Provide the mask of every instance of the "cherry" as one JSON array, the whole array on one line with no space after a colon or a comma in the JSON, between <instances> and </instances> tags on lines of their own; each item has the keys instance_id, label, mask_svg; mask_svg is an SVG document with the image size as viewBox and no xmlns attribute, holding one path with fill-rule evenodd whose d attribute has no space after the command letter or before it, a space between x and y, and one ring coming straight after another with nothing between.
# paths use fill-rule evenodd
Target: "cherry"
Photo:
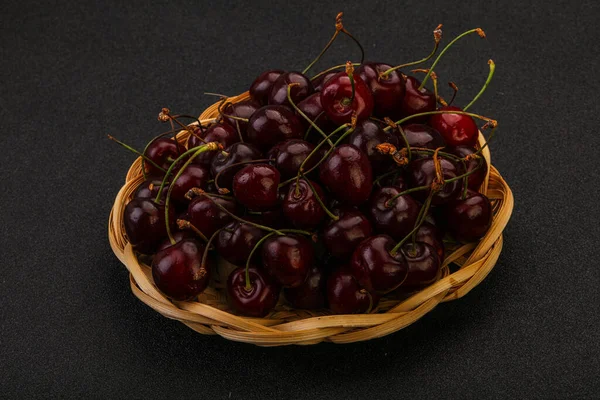
<instances>
[{"instance_id":1,"label":"cherry","mask_svg":"<svg viewBox=\"0 0 600 400\"><path fill-rule=\"evenodd\" d=\"M231 307L239 313L247 316L260 318L266 316L277 304L279 297L280 288L269 275L256 267L250 266L248 269L249 282L247 287L246 276L246 268L240 267L232 271L228 278L226 288L227 286L228 301Z\"/></svg>"},{"instance_id":2,"label":"cherry","mask_svg":"<svg viewBox=\"0 0 600 400\"><path fill-rule=\"evenodd\" d=\"M479 157L469 159L466 163L466 171L463 167L461 162L459 165L459 169L461 174L477 169L476 171L467 176L469 189L477 190L483 183L487 174L488 166L484 157L480 155ZM477 152L475 148L468 146L458 146L456 147L450 147L445 149L444 151L462 158L469 156Z\"/></svg>"},{"instance_id":3,"label":"cherry","mask_svg":"<svg viewBox=\"0 0 600 400\"><path fill-rule=\"evenodd\" d=\"M172 237L176 244L185 239L197 239L198 236L192 231L188 230L180 230L173 233ZM169 238L166 238L156 249L157 252L165 249L169 247L173 246Z\"/></svg>"},{"instance_id":4,"label":"cherry","mask_svg":"<svg viewBox=\"0 0 600 400\"><path fill-rule=\"evenodd\" d=\"M469 189L465 198L458 198L445 206L444 211L448 229L458 240L465 241L474 241L484 236L487 232L491 225L493 213L491 204L488 198L484 195Z\"/></svg>"},{"instance_id":5,"label":"cherry","mask_svg":"<svg viewBox=\"0 0 600 400\"><path fill-rule=\"evenodd\" d=\"M434 150L440 147L444 147L445 143L443 137L435 129L423 124L410 124L403 127L404 133L408 142L411 147L417 147L426 148ZM401 138L401 145L405 145Z\"/></svg>"},{"instance_id":6,"label":"cherry","mask_svg":"<svg viewBox=\"0 0 600 400\"><path fill-rule=\"evenodd\" d=\"M408 172L409 181L413 187L430 186L434 182L436 175L435 163L432 157L426 157L412 161L409 165ZM444 184L440 191L434 194L432 200L432 204L437 205L444 204L457 197L460 193L462 185L460 180ZM440 157L439 159L444 179L447 180L458 176L458 170L454 163L444 158ZM413 196L423 201L429 195L430 189L413 192Z\"/></svg>"},{"instance_id":7,"label":"cherry","mask_svg":"<svg viewBox=\"0 0 600 400\"><path fill-rule=\"evenodd\" d=\"M425 243L431 246L435 249L441 263L444 261L445 250L443 242L443 236L437 227L428 222L424 222L419 228L416 233L415 238L416 241Z\"/></svg>"},{"instance_id":8,"label":"cherry","mask_svg":"<svg viewBox=\"0 0 600 400\"><path fill-rule=\"evenodd\" d=\"M256 102L263 106L268 104L268 98L272 88L273 84L281 74L282 74L286 71L278 70L268 70L259 75L254 81L250 87L249 92L250 97Z\"/></svg>"},{"instance_id":9,"label":"cherry","mask_svg":"<svg viewBox=\"0 0 600 400\"><path fill-rule=\"evenodd\" d=\"M292 71L293 72L282 73L273 83L270 94L269 93L268 103L272 105L290 105L287 96L288 85L293 83L297 84L291 88L290 96L295 105L296 104L307 97L314 92L314 89L310 79L301 73Z\"/></svg>"},{"instance_id":10,"label":"cherry","mask_svg":"<svg viewBox=\"0 0 600 400\"><path fill-rule=\"evenodd\" d=\"M331 78L339 72L335 71L331 71L321 75L320 75L312 81L314 88L316 92L321 92L323 88L323 85Z\"/></svg>"},{"instance_id":11,"label":"cherry","mask_svg":"<svg viewBox=\"0 0 600 400\"><path fill-rule=\"evenodd\" d=\"M441 267L441 262L435 248L426 243L418 242L414 244L409 241L402 246L400 250L408 266L408 275L402 285L411 287L427 285L434 282L438 279Z\"/></svg>"},{"instance_id":12,"label":"cherry","mask_svg":"<svg viewBox=\"0 0 600 400\"><path fill-rule=\"evenodd\" d=\"M237 206L234 200L218 197L208 198L208 195L201 195L192 200L188 207L189 221L197 228L208 238L219 229L229 223L233 219L229 213L237 214ZM224 211L214 204L215 202L230 212L228 213Z\"/></svg>"},{"instance_id":13,"label":"cherry","mask_svg":"<svg viewBox=\"0 0 600 400\"><path fill-rule=\"evenodd\" d=\"M363 240L357 247L354 252L351 259L350 266L352 273L360 284L369 291L383 294L392 291L401 285L407 277L408 273L408 266L406 261L402 254L398 253L391 255L390 252L394 247L394 241L390 236L384 235L376 235Z\"/></svg>"},{"instance_id":14,"label":"cherry","mask_svg":"<svg viewBox=\"0 0 600 400\"><path fill-rule=\"evenodd\" d=\"M297 104L298 109L303 113L321 129L326 132L333 130L335 126L327 117L323 110L320 93L313 93ZM305 130L312 126L304 117L300 116L300 118L303 123ZM314 128L312 128L313 135L316 136L322 141L322 136L318 134Z\"/></svg>"},{"instance_id":15,"label":"cherry","mask_svg":"<svg viewBox=\"0 0 600 400\"><path fill-rule=\"evenodd\" d=\"M436 99L434 93L424 88L419 89L421 82L414 77L408 76L405 83L405 94L400 106L401 115L404 117L420 113L435 111L436 107ZM422 116L411 119L411 122L425 122L429 119L428 116Z\"/></svg>"},{"instance_id":16,"label":"cherry","mask_svg":"<svg viewBox=\"0 0 600 400\"><path fill-rule=\"evenodd\" d=\"M235 143L240 141L236 128L224 123L215 123L208 127L204 132L203 141L200 140L197 136L191 135L188 139L187 145L189 149L202 145L203 143L214 142L220 143L225 149ZM202 165L210 166L212 160L216 154L216 152L211 151L199 154L194 160L194 163Z\"/></svg>"},{"instance_id":17,"label":"cherry","mask_svg":"<svg viewBox=\"0 0 600 400\"><path fill-rule=\"evenodd\" d=\"M372 186L372 167L366 154L359 150L355 145L343 144L334 149L326 160L320 164L320 180L335 197L343 203L350 205L359 205L367 201L370 195Z\"/></svg>"},{"instance_id":18,"label":"cherry","mask_svg":"<svg viewBox=\"0 0 600 400\"><path fill-rule=\"evenodd\" d=\"M336 220L331 219L325 226L323 230L323 241L329 253L334 256L340 259L345 259L350 257L358 244L363 240L371 236L372 232L371 223L362 213L355 209L349 208L340 208L337 213L339 218Z\"/></svg>"},{"instance_id":19,"label":"cherry","mask_svg":"<svg viewBox=\"0 0 600 400\"><path fill-rule=\"evenodd\" d=\"M161 137L152 141L147 147L144 153L145 156L152 161L166 170L170 167L172 163L179 155L179 150L177 145L173 139L166 137ZM145 162L144 164L148 174L152 176L163 176L164 172L158 169L150 163Z\"/></svg>"},{"instance_id":20,"label":"cherry","mask_svg":"<svg viewBox=\"0 0 600 400\"><path fill-rule=\"evenodd\" d=\"M277 169L267 164L252 164L244 167L235 174L233 181L233 190L236 200L250 209L255 210L262 210L271 208L278 204L278 186L280 182L280 174Z\"/></svg>"},{"instance_id":21,"label":"cherry","mask_svg":"<svg viewBox=\"0 0 600 400\"><path fill-rule=\"evenodd\" d=\"M229 125L235 129L236 133L238 124L242 135L247 131L248 123L247 121L262 105L250 99L235 103L227 103L221 111L223 123ZM242 120L236 118L241 118Z\"/></svg>"},{"instance_id":22,"label":"cherry","mask_svg":"<svg viewBox=\"0 0 600 400\"><path fill-rule=\"evenodd\" d=\"M207 167L194 164L189 164L177 179L172 185L171 199L181 204L186 204L190 201L185 196L189 190L195 187L205 189L208 181L211 177L210 173ZM211 154L215 152L207 152Z\"/></svg>"},{"instance_id":23,"label":"cherry","mask_svg":"<svg viewBox=\"0 0 600 400\"><path fill-rule=\"evenodd\" d=\"M334 314L349 314L370 313L376 306L380 297L370 293L359 285L355 277L352 275L347 267L341 267L332 273L327 282L327 298L329 307Z\"/></svg>"},{"instance_id":24,"label":"cherry","mask_svg":"<svg viewBox=\"0 0 600 400\"><path fill-rule=\"evenodd\" d=\"M288 179L296 176L302 163L315 148L313 144L301 139L289 139L274 146L268 153L267 157L272 160L275 166L280 172L283 179ZM314 154L305 164L304 169L307 170L312 169L323 156L319 154Z\"/></svg>"},{"instance_id":25,"label":"cherry","mask_svg":"<svg viewBox=\"0 0 600 400\"><path fill-rule=\"evenodd\" d=\"M165 219L165 205L158 204L151 199L143 198L133 198L125 207L124 211L123 222L128 239L135 251L144 254L151 254L167 235ZM170 211L169 221L174 227L174 213Z\"/></svg>"},{"instance_id":26,"label":"cherry","mask_svg":"<svg viewBox=\"0 0 600 400\"><path fill-rule=\"evenodd\" d=\"M290 108L280 105L268 105L257 110L250 119L247 131L247 140L264 151L266 151L278 143L287 139L299 139L303 137L304 132L304 128L298 116Z\"/></svg>"},{"instance_id":27,"label":"cherry","mask_svg":"<svg viewBox=\"0 0 600 400\"><path fill-rule=\"evenodd\" d=\"M310 182L316 193L316 195L305 179L300 179L297 183L294 182L289 185L288 191L283 201L282 208L285 215L290 222L299 229L309 229L317 227L327 214L316 198L317 195L322 201L326 200L322 189L316 182Z\"/></svg>"},{"instance_id":28,"label":"cherry","mask_svg":"<svg viewBox=\"0 0 600 400\"><path fill-rule=\"evenodd\" d=\"M232 221L221 229L216 238L215 246L220 256L232 264L237 265L244 265L249 257L252 250L261 238L265 235L264 231L250 224L244 223L237 221Z\"/></svg>"},{"instance_id":29,"label":"cherry","mask_svg":"<svg viewBox=\"0 0 600 400\"><path fill-rule=\"evenodd\" d=\"M355 146L367 155L375 173L383 172L390 168L394 163L392 157L381 153L376 148L377 144L388 143L398 147L400 146L400 142L397 136L391 132L384 131L383 126L379 123L370 119L366 119L358 123L353 133L350 135L348 143Z\"/></svg>"},{"instance_id":30,"label":"cherry","mask_svg":"<svg viewBox=\"0 0 600 400\"><path fill-rule=\"evenodd\" d=\"M231 167L231 165L259 159L262 157L261 152L251 144L238 142L226 148L225 153L219 152L215 155L211 163L211 174L215 177L222 171L218 178L218 186L220 187L231 188L234 175L243 167L242 165Z\"/></svg>"},{"instance_id":31,"label":"cherry","mask_svg":"<svg viewBox=\"0 0 600 400\"><path fill-rule=\"evenodd\" d=\"M374 109L374 114L382 118L389 117L396 120L400 117L399 106L404 98L405 90L405 83L401 74L395 70L383 75L384 72L392 68L392 66L382 63L364 63L356 70L363 81L367 84L373 95Z\"/></svg>"},{"instance_id":32,"label":"cherry","mask_svg":"<svg viewBox=\"0 0 600 400\"><path fill-rule=\"evenodd\" d=\"M163 180L154 179L150 178L140 183L140 184L136 189L133 195L133 198L141 198L152 199L156 198L157 194ZM166 185L163 193L166 194L166 190L168 190L168 185ZM160 202L164 201L164 194L163 197Z\"/></svg>"},{"instance_id":33,"label":"cherry","mask_svg":"<svg viewBox=\"0 0 600 400\"><path fill-rule=\"evenodd\" d=\"M408 181L403 172L403 170L396 170L397 173L386 176L379 181L381 186L392 186L396 188L401 192L409 189Z\"/></svg>"},{"instance_id":34,"label":"cherry","mask_svg":"<svg viewBox=\"0 0 600 400\"><path fill-rule=\"evenodd\" d=\"M305 280L300 286L293 288L284 288L284 296L293 308L311 310L324 308L326 303L325 294L326 277L322 269L316 266L313 266L308 273Z\"/></svg>"},{"instance_id":35,"label":"cherry","mask_svg":"<svg viewBox=\"0 0 600 400\"><path fill-rule=\"evenodd\" d=\"M312 242L308 239L299 235L289 234L291 235L284 235L272 236L266 239L262 247L262 255L263 265L267 271L274 277L277 282L284 286L293 287L301 285L314 261L314 250Z\"/></svg>"},{"instance_id":36,"label":"cherry","mask_svg":"<svg viewBox=\"0 0 600 400\"><path fill-rule=\"evenodd\" d=\"M396 240L401 240L414 229L420 209L420 205L410 195L403 195L394 199L392 199L402 191L396 187L382 187L375 192L371 197L368 210L374 227L376 231L390 236Z\"/></svg>"},{"instance_id":37,"label":"cherry","mask_svg":"<svg viewBox=\"0 0 600 400\"><path fill-rule=\"evenodd\" d=\"M476 146L479 134L478 128L471 116L460 114L444 113L432 115L430 121L430 125L440 133L449 146ZM462 111L461 108L453 106L443 106L438 111Z\"/></svg>"},{"instance_id":38,"label":"cherry","mask_svg":"<svg viewBox=\"0 0 600 400\"><path fill-rule=\"evenodd\" d=\"M340 125L346 123L350 123L353 115L356 114L357 122L369 117L372 113L374 105L372 95L370 90L366 84L358 75L351 72L354 81L352 84L348 72L339 72L328 80L323 86L321 93L321 104L328 118L336 124Z\"/></svg>"}]
</instances>

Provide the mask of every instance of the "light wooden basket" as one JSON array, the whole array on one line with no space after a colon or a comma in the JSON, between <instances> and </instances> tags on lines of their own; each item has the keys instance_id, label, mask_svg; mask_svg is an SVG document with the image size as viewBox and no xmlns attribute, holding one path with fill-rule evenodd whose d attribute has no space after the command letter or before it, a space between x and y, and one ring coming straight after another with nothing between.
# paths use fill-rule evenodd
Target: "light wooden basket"
<instances>
[{"instance_id":1,"label":"light wooden basket","mask_svg":"<svg viewBox=\"0 0 600 400\"><path fill-rule=\"evenodd\" d=\"M138 258L127 240L122 220L123 210L136 188L143 179L141 172L141 159L137 159L128 171L125 184L117 195L109 217L109 240L114 253L130 272L130 284L132 292L143 302L166 317L177 320L202 334L217 334L227 339L263 346L275 346L295 344L303 345L314 344L324 341L339 343L350 343L381 337L399 330L415 322L442 302L458 299L466 294L481 282L495 266L503 245L502 233L511 215L513 207L513 195L508 185L490 161L490 154L487 146L482 152L490 167L481 191L489 197L493 205L494 216L491 228L479 242L460 245L447 250L441 280L403 299L383 298L371 314L344 315L331 315L326 311L309 311L290 308L282 297L274 311L264 318L251 318L235 315L229 309L223 288L230 267L220 259L210 285L195 301L173 301L162 294L154 284L150 267ZM205 110L199 118L203 123L214 120L218 116L217 103ZM248 92L228 99L232 102L239 102L248 98ZM177 136L183 143L187 138L187 132L183 132ZM484 137L480 134L480 144L486 143ZM450 264L457 268L450 272Z\"/></svg>"}]
</instances>

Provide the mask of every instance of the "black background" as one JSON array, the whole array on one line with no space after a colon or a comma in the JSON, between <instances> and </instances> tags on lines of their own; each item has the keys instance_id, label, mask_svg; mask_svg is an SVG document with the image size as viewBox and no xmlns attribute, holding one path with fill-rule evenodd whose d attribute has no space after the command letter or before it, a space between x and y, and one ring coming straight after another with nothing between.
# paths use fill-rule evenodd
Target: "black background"
<instances>
[{"instance_id":1,"label":"black background","mask_svg":"<svg viewBox=\"0 0 600 400\"><path fill-rule=\"evenodd\" d=\"M220 2L184 1L68 4L51 2L2 2L0 33L1 262L0 271L0 397L159 398L474 398L595 398L600 392L599 277L598 126L599 63L596 22L600 9L596 1L513 2L370 1L352 2ZM109 249L106 218L133 156L106 139L108 132L139 148L163 128L155 118L162 106L196 115L214 101L205 91L235 94L246 90L256 75L268 68L302 69L329 39L337 11L345 11L345 25L365 45L368 59L399 63L420 58L430 51L432 28L443 22L446 41L463 31L480 25L488 34L487 41L471 36L458 43L436 70L443 82L453 80L460 85L458 104L466 104L486 79L488 57L498 64L494 82L473 110L498 118L500 129L491 147L494 163L513 187L517 205L505 233L505 247L495 269L485 281L462 300L444 304L407 329L381 339L349 345L324 344L306 347L261 348L201 335L152 311L131 295L126 271ZM346 37L339 40L320 66L358 58L358 51Z\"/></svg>"}]
</instances>

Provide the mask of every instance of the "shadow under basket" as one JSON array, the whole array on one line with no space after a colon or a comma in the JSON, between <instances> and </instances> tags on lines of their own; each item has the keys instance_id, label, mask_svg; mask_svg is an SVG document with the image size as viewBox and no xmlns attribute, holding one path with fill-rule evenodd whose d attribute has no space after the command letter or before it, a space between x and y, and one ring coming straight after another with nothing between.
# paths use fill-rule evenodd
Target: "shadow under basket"
<instances>
[{"instance_id":1,"label":"shadow under basket","mask_svg":"<svg viewBox=\"0 0 600 400\"><path fill-rule=\"evenodd\" d=\"M130 272L130 287L136 297L164 316L181 322L199 333L212 335L217 334L227 339L263 346L275 346L295 344L306 345L322 342L347 343L363 341L384 336L399 330L415 322L433 309L440 303L461 298L481 282L495 266L503 245L502 233L511 215L513 207L513 195L508 185L490 161L489 147L482 152L490 168L480 191L488 196L493 206L493 222L487 234L477 242L462 244L447 248L441 278L435 283L404 298L382 298L377 308L368 314L332 315L327 310L311 311L290 308L282 297L274 310L266 318L252 318L235 315L228 305L223 285L232 266L220 259L216 261L216 270L208 288L193 301L173 301L162 294L154 284L150 267L134 253L125 233L122 217L124 208L138 185L142 182L141 159L137 159L128 171L125 184L117 195L109 217L109 240L114 253ZM218 104L214 104L204 111L200 117L202 123L212 122L218 115ZM238 102L249 98L247 93L228 99L232 102ZM178 134L178 139L184 144L189 134L184 131ZM479 140L480 146L486 142L480 132Z\"/></svg>"}]
</instances>

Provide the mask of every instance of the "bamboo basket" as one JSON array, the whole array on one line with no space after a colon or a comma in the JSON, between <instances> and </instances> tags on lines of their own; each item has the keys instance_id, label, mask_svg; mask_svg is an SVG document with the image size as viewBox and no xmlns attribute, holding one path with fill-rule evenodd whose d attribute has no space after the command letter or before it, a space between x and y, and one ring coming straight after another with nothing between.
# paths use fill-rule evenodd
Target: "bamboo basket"
<instances>
[{"instance_id":1,"label":"bamboo basket","mask_svg":"<svg viewBox=\"0 0 600 400\"><path fill-rule=\"evenodd\" d=\"M231 266L222 260L217 260L217 269L208 288L193 301L173 301L162 294L154 284L150 266L136 256L126 237L122 219L123 209L142 180L140 157L135 161L128 171L124 185L117 195L109 217L109 241L114 253L129 271L130 285L132 292L138 299L164 316L181 322L199 333L210 335L218 334L226 339L254 344L259 346L308 345L321 342L348 343L363 341L384 336L406 327L419 319L436 307L439 303L458 299L467 294L487 276L495 265L502 249L503 241L502 233L511 215L513 207L513 195L508 185L497 170L491 163L488 146L482 152L490 168L480 191L488 196L492 202L494 215L492 224L486 235L478 242L460 245L447 249L440 280L406 298L382 298L377 308L368 314L344 315L332 315L326 311L309 311L290 308L282 297L274 310L266 318L250 318L233 314L228 306L223 288ZM205 110L200 117L201 123L210 122L218 116L217 103ZM249 97L247 92L228 100L232 102L239 102ZM182 143L187 140L188 132L181 132L177 137ZM479 141L481 145L486 142L480 132Z\"/></svg>"}]
</instances>

